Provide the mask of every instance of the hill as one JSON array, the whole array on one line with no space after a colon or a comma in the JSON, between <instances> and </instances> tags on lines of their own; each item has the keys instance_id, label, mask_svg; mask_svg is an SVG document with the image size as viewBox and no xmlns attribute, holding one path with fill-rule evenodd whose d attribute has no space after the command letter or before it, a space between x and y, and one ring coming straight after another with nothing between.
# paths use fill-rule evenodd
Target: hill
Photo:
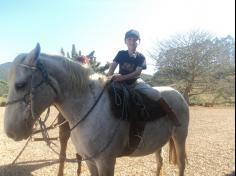
<instances>
[{"instance_id":1,"label":"hill","mask_svg":"<svg viewBox=\"0 0 236 176\"><path fill-rule=\"evenodd\" d=\"M7 96L8 88L8 84L4 81L0 80L0 97L6 97Z\"/></svg>"},{"instance_id":2,"label":"hill","mask_svg":"<svg viewBox=\"0 0 236 176\"><path fill-rule=\"evenodd\" d=\"M0 64L0 80L6 81L7 79L7 75L9 70L12 63L11 62L7 62L7 63Z\"/></svg>"},{"instance_id":3,"label":"hill","mask_svg":"<svg viewBox=\"0 0 236 176\"><path fill-rule=\"evenodd\" d=\"M5 101L7 94L8 90L7 79L8 72L12 63L11 62L7 62L7 63L0 64L0 106L4 105L4 103L6 100Z\"/></svg>"}]
</instances>

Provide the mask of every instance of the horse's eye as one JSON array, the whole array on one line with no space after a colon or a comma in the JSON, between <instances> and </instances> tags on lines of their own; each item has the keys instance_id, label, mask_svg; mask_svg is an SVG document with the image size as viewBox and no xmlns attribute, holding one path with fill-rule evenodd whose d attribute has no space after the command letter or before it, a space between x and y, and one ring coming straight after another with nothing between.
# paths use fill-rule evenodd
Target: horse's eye
<instances>
[{"instance_id":1,"label":"horse's eye","mask_svg":"<svg viewBox=\"0 0 236 176\"><path fill-rule=\"evenodd\" d=\"M20 90L24 88L26 85L26 83L24 82L20 82L22 83L16 83L15 86L16 90Z\"/></svg>"}]
</instances>

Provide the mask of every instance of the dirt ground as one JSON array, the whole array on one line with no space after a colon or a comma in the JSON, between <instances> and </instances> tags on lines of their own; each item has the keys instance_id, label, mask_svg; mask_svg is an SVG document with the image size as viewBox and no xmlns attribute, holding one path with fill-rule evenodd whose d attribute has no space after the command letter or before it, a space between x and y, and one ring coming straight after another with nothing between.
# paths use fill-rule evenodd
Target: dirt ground
<instances>
[{"instance_id":1,"label":"dirt ground","mask_svg":"<svg viewBox=\"0 0 236 176\"><path fill-rule=\"evenodd\" d=\"M188 163L186 167L186 176L231 176L235 175L235 109L231 107L232 108L213 107L209 108L199 107L190 107L190 120L189 133L187 141L187 146ZM24 145L26 141L16 142L6 137L6 136L3 130L3 118L4 108L0 108L0 176L53 176L57 175L58 163L58 156L43 142L30 142L14 166L9 166L16 157ZM154 155L147 155L149 156L133 158L125 157L117 159L115 170L115 176L155 176L156 164ZM65 176L75 176L77 167L75 160L75 152L71 141L69 141L67 155L69 159L65 166ZM162 154L164 159L163 171L163 175L170 176L177 175L177 166L170 165L168 162L168 146L166 145L163 150ZM87 167L83 161L82 168L82 172L81 176L88 176L89 174ZM57 116L57 111L53 108L50 117L53 119ZM58 130L53 130L50 135L53 137L58 135ZM57 141L56 145L60 145ZM59 147L54 148L59 150Z\"/></svg>"}]
</instances>

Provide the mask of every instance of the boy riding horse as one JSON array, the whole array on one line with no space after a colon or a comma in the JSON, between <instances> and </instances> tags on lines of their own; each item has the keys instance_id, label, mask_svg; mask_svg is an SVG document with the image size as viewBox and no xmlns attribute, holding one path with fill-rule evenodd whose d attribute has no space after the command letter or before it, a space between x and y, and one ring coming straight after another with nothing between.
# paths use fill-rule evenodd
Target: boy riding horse
<instances>
[{"instance_id":1,"label":"boy riding horse","mask_svg":"<svg viewBox=\"0 0 236 176\"><path fill-rule=\"evenodd\" d=\"M132 29L125 33L125 43L127 46L128 50L122 50L118 52L111 65L107 74L108 78L116 82L121 82L125 84L126 84L126 86L134 88L134 89L139 91L151 99L155 96L155 101L168 115L174 122L176 126L180 125L177 119L175 114L169 106L161 96L159 92L143 81L140 78L141 73L143 69L146 69L146 60L143 54L142 54L136 50L138 45L139 43L140 45L140 35L138 31ZM119 64L119 74L114 74L115 69Z\"/></svg>"}]
</instances>

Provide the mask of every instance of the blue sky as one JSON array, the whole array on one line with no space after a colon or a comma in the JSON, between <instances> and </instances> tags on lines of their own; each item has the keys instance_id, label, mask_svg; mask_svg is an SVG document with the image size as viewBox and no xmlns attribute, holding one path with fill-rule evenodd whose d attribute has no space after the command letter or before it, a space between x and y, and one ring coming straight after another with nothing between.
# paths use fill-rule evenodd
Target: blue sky
<instances>
[{"instance_id":1,"label":"blue sky","mask_svg":"<svg viewBox=\"0 0 236 176\"><path fill-rule=\"evenodd\" d=\"M75 44L77 49L82 51L82 54L88 54L90 51L95 50L95 55L100 62L112 61L118 50L126 49L124 42L124 33L131 28L139 30L141 37L141 43L138 49L146 56L149 69L145 72L152 72L152 61L147 52L155 46L155 42L167 39L177 33L182 33L198 29L207 31L218 37L224 37L228 35L235 37L235 0L127 0L30 0L0 0L0 64L5 62L12 61L19 53L28 52L39 42L41 46L42 52L52 54L59 54L60 48L63 47L65 51L71 51L71 44Z\"/></svg>"}]
</instances>

